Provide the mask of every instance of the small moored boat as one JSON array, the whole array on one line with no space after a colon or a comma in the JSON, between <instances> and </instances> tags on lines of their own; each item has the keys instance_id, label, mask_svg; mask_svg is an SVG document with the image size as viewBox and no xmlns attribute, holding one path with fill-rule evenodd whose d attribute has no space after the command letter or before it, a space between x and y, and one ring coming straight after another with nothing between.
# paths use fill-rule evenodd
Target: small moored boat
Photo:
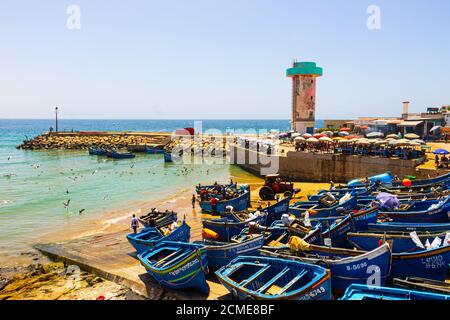
<instances>
[{"instance_id":1,"label":"small moored boat","mask_svg":"<svg viewBox=\"0 0 450 320\"><path fill-rule=\"evenodd\" d=\"M127 238L130 243L136 250L139 253L146 251L160 242L165 241L175 241L188 242L190 239L190 228L184 220L183 223L172 231L170 231L169 225L157 228L153 227L143 229L142 231L136 234L132 233L127 235Z\"/></svg>"},{"instance_id":2,"label":"small moored boat","mask_svg":"<svg viewBox=\"0 0 450 320\"><path fill-rule=\"evenodd\" d=\"M106 155L108 158L119 159L126 159L135 158L135 155L131 153L122 153L115 151L108 151L107 150Z\"/></svg>"},{"instance_id":3,"label":"small moored boat","mask_svg":"<svg viewBox=\"0 0 450 320\"><path fill-rule=\"evenodd\" d=\"M208 262L205 247L200 244L177 242L169 242L165 241L157 244L153 248L138 255L138 258L149 274L163 286L172 289L178 289L195 288L206 294L210 291L206 279L206 275L208 272Z\"/></svg>"},{"instance_id":4,"label":"small moored boat","mask_svg":"<svg viewBox=\"0 0 450 320\"><path fill-rule=\"evenodd\" d=\"M286 260L273 258L263 257L242 256L233 260L230 264L219 269L216 274L219 280L235 298L249 300L255 299L260 300L281 300L285 299L292 300L331 300L331 276L329 271L319 266L307 264L297 261Z\"/></svg>"},{"instance_id":5,"label":"small moored boat","mask_svg":"<svg viewBox=\"0 0 450 320\"><path fill-rule=\"evenodd\" d=\"M175 221L177 221L177 213L173 211L169 211L167 210L163 212L161 212L153 208L150 212L146 214L139 217L139 221L146 227L158 227L162 226L167 225Z\"/></svg>"},{"instance_id":6,"label":"small moored boat","mask_svg":"<svg viewBox=\"0 0 450 320\"><path fill-rule=\"evenodd\" d=\"M375 287L364 285L356 284L352 284L347 290L344 296L339 300L450 300L450 295L444 295L426 292L399 289L397 288Z\"/></svg>"}]
</instances>

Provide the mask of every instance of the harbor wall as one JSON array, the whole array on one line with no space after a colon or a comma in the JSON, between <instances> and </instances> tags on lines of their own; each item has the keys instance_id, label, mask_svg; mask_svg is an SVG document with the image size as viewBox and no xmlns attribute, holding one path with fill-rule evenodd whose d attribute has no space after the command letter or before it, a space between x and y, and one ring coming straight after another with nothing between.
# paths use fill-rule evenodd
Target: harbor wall
<instances>
[{"instance_id":1,"label":"harbor wall","mask_svg":"<svg viewBox=\"0 0 450 320\"><path fill-rule=\"evenodd\" d=\"M309 182L327 182L331 181L343 183L355 178L374 175L389 171L401 177L407 175L413 175L420 178L424 175L434 175L431 171L426 173L416 170L416 166L423 162L420 160L410 160L370 157L353 156L338 154L327 154L300 152L289 152L285 155L275 155L269 156L255 151L233 146L231 152L233 163L246 170L258 175L262 175L278 173L282 176L288 177L296 181Z\"/></svg>"}]
</instances>

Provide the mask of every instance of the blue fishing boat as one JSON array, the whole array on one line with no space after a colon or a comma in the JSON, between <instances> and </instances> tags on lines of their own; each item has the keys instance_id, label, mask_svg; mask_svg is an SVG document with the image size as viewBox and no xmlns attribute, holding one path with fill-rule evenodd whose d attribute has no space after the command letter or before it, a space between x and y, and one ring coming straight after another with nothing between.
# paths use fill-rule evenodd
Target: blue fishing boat
<instances>
[{"instance_id":1,"label":"blue fishing boat","mask_svg":"<svg viewBox=\"0 0 450 320\"><path fill-rule=\"evenodd\" d=\"M239 299L250 300L254 299L259 300L331 300L331 277L330 272L320 266L312 265L296 261L264 257L241 256L235 259L228 265L216 271L216 275L219 280L235 298Z\"/></svg>"},{"instance_id":2,"label":"blue fishing boat","mask_svg":"<svg viewBox=\"0 0 450 320\"><path fill-rule=\"evenodd\" d=\"M107 152L107 151L101 148L98 148L93 147L89 148L89 154L92 155L102 156L106 156Z\"/></svg>"},{"instance_id":3,"label":"blue fishing boat","mask_svg":"<svg viewBox=\"0 0 450 320\"><path fill-rule=\"evenodd\" d=\"M450 283L443 281L439 281L413 277L409 277L404 279L393 279L393 283L395 287L408 290L413 290L420 291L429 292L447 295L450 295Z\"/></svg>"},{"instance_id":4,"label":"blue fishing boat","mask_svg":"<svg viewBox=\"0 0 450 320\"><path fill-rule=\"evenodd\" d=\"M389 218L396 222L430 223L443 223L449 221L448 214L450 207L450 196L445 197L447 198L436 200L417 201L405 202L396 210L390 211L384 211L380 209L379 214Z\"/></svg>"},{"instance_id":5,"label":"blue fishing boat","mask_svg":"<svg viewBox=\"0 0 450 320\"><path fill-rule=\"evenodd\" d=\"M386 222L369 223L367 228L371 231L390 232L411 232L415 231L423 233L424 232L444 232L450 230L450 223L412 223L392 222L388 222L384 221Z\"/></svg>"},{"instance_id":6,"label":"blue fishing boat","mask_svg":"<svg viewBox=\"0 0 450 320\"><path fill-rule=\"evenodd\" d=\"M310 218L324 218L336 216L339 216L340 212L354 210L357 206L357 196L352 196L347 199L343 199L326 204L322 202L300 202L289 208L289 213L294 215L299 218L302 218L306 213L306 211L309 211Z\"/></svg>"},{"instance_id":7,"label":"blue fishing boat","mask_svg":"<svg viewBox=\"0 0 450 320\"><path fill-rule=\"evenodd\" d=\"M397 253L393 253L392 258L391 273L390 277L393 278L420 277L434 280L443 281L446 279L447 271L450 260L450 245L445 245L436 249L417 251L419 252Z\"/></svg>"},{"instance_id":8,"label":"blue fishing boat","mask_svg":"<svg viewBox=\"0 0 450 320\"><path fill-rule=\"evenodd\" d=\"M370 183L375 183L379 182L383 185L390 185L394 179L394 177L391 172L387 172L385 173L373 176L367 178L368 179ZM347 187L358 187L365 186L366 180L366 178L359 178L360 179L355 179L350 181L347 183Z\"/></svg>"},{"instance_id":9,"label":"blue fishing boat","mask_svg":"<svg viewBox=\"0 0 450 320\"><path fill-rule=\"evenodd\" d=\"M309 195L308 198L309 201L318 201L323 197L329 194L333 195L336 199L338 199L345 195L346 193L350 193L358 197L358 199L361 197L368 197L371 193L377 189L373 186L369 187L365 187L347 188L336 189L324 190L320 190L317 194L313 195Z\"/></svg>"},{"instance_id":10,"label":"blue fishing boat","mask_svg":"<svg viewBox=\"0 0 450 320\"><path fill-rule=\"evenodd\" d=\"M392 184L392 188L401 189L416 189L428 187L436 187L439 185L448 186L450 183L450 173L448 173L434 178L428 179L419 179L410 181L412 182L412 183L410 187L406 187L404 186L402 181L393 181Z\"/></svg>"},{"instance_id":11,"label":"blue fishing boat","mask_svg":"<svg viewBox=\"0 0 450 320\"><path fill-rule=\"evenodd\" d=\"M375 232L356 232L358 233L349 232L347 235L348 241L355 247L361 250L369 251L378 247L380 243L386 242L390 243L392 252L395 253L400 253L422 251L425 247L419 247L409 233L397 233ZM439 233L431 233L428 232L424 233L417 233L417 237L422 244L431 243L437 238L444 242L447 232Z\"/></svg>"},{"instance_id":12,"label":"blue fishing boat","mask_svg":"<svg viewBox=\"0 0 450 320\"><path fill-rule=\"evenodd\" d=\"M208 261L206 251L204 246L200 244L177 242L171 242L165 241L157 244L151 249L138 255L138 259L152 277L163 286L172 289L177 289L195 288L206 294L210 291L205 277L208 272Z\"/></svg>"},{"instance_id":13,"label":"blue fishing boat","mask_svg":"<svg viewBox=\"0 0 450 320\"><path fill-rule=\"evenodd\" d=\"M349 287L342 298L339 300L450 300L450 295L443 295L434 293L424 292L394 288L376 287L358 284L354 284Z\"/></svg>"},{"instance_id":14,"label":"blue fishing boat","mask_svg":"<svg viewBox=\"0 0 450 320\"><path fill-rule=\"evenodd\" d=\"M163 152L164 158L164 162L169 163L173 162L172 155L172 154L165 151Z\"/></svg>"},{"instance_id":15,"label":"blue fishing boat","mask_svg":"<svg viewBox=\"0 0 450 320\"><path fill-rule=\"evenodd\" d=\"M343 294L348 287L353 283L366 284L374 272L373 266L376 266L380 277L380 284L385 285L387 279L390 271L390 262L391 252L388 244L385 244L369 252L327 247L311 245L306 249L298 250L293 247L278 248L273 250L265 248L259 251L262 255L276 258L301 261L302 262L321 266L331 271L331 279L333 292L335 296L339 296Z\"/></svg>"},{"instance_id":16,"label":"blue fishing boat","mask_svg":"<svg viewBox=\"0 0 450 320\"><path fill-rule=\"evenodd\" d=\"M151 227L161 227L172 223L176 221L177 221L177 213L172 211L168 211L168 210L161 212L155 209L153 209L148 213L139 217L139 220L141 224L143 224L146 228Z\"/></svg>"},{"instance_id":17,"label":"blue fishing boat","mask_svg":"<svg viewBox=\"0 0 450 320\"><path fill-rule=\"evenodd\" d=\"M344 217L332 218L319 219L316 221L322 225L325 225L326 229L322 233L322 238L324 240L324 244L329 245L336 247L342 247L346 248L350 246L349 245L347 239L347 233L353 230L353 224L352 217L350 214ZM329 239L330 243L325 243ZM315 221L312 221L313 226L314 225Z\"/></svg>"},{"instance_id":18,"label":"blue fishing boat","mask_svg":"<svg viewBox=\"0 0 450 320\"><path fill-rule=\"evenodd\" d=\"M285 214L289 213L289 202L291 198L288 197L281 200L277 202L272 205L270 205L265 208L260 207L258 210L266 213L267 218L266 219L265 226L269 226L275 221L276 221L280 220L282 215ZM231 213L226 212L221 214L222 217L225 217Z\"/></svg>"},{"instance_id":19,"label":"blue fishing boat","mask_svg":"<svg viewBox=\"0 0 450 320\"><path fill-rule=\"evenodd\" d=\"M232 237L238 235L251 223L262 225L265 225L267 215L263 212L257 214L242 212L234 213L223 218L217 219L206 219L202 220L203 228L208 229L210 234L213 234L212 238L216 241L229 242L231 241Z\"/></svg>"},{"instance_id":20,"label":"blue fishing boat","mask_svg":"<svg viewBox=\"0 0 450 320\"><path fill-rule=\"evenodd\" d=\"M361 210L356 210L351 213L352 217L353 226L353 230L356 231L368 230L369 226L369 224L378 222L377 221L378 214L380 209L376 206L369 206L359 209Z\"/></svg>"},{"instance_id":21,"label":"blue fishing boat","mask_svg":"<svg viewBox=\"0 0 450 320\"><path fill-rule=\"evenodd\" d=\"M108 151L107 150L106 155L108 158L119 159L126 159L135 158L135 155L131 153L122 153L115 151Z\"/></svg>"},{"instance_id":22,"label":"blue fishing boat","mask_svg":"<svg viewBox=\"0 0 450 320\"><path fill-rule=\"evenodd\" d=\"M209 267L213 270L216 270L224 266L229 264L232 260L241 255L257 255L259 249L263 247L264 241L263 235L259 234L252 234L242 233L234 238L233 236L232 242L219 242L207 240L198 241L194 242L204 245L207 253Z\"/></svg>"},{"instance_id":23,"label":"blue fishing boat","mask_svg":"<svg viewBox=\"0 0 450 320\"><path fill-rule=\"evenodd\" d=\"M172 231L169 230L169 226L166 226L158 228L152 227L143 229L142 231L136 234L132 233L127 235L127 239L130 243L136 250L139 253L146 251L160 242L165 241L175 241L188 242L190 238L190 228L184 220L183 223Z\"/></svg>"},{"instance_id":24,"label":"blue fishing boat","mask_svg":"<svg viewBox=\"0 0 450 320\"><path fill-rule=\"evenodd\" d=\"M242 211L246 210L250 205L250 190L246 190L241 192L238 196L232 199L217 201L215 213L219 214L222 213L226 213L227 209L225 209L229 206L233 207L235 212ZM213 207L212 209L211 201L200 201L200 205L201 209L205 212L213 212Z\"/></svg>"},{"instance_id":25,"label":"blue fishing boat","mask_svg":"<svg viewBox=\"0 0 450 320\"><path fill-rule=\"evenodd\" d=\"M164 149L160 148L152 147L147 146L146 149L146 153L149 154L164 154Z\"/></svg>"}]
</instances>

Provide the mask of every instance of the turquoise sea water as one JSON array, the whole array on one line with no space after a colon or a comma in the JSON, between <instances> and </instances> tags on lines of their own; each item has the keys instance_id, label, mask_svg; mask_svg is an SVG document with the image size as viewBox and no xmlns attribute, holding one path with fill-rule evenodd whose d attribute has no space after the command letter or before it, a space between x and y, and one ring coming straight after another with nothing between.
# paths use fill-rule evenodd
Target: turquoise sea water
<instances>
[{"instance_id":1,"label":"turquoise sea water","mask_svg":"<svg viewBox=\"0 0 450 320\"><path fill-rule=\"evenodd\" d=\"M68 224L74 224L87 217L95 217L104 212L125 209L131 203L166 198L182 190L189 189L200 182L225 181L240 170L234 166L224 165L203 166L197 165L184 166L165 164L161 156L138 154L136 158L117 161L101 157L89 156L86 151L74 151L62 150L40 151L19 150L15 148L26 138L31 138L48 130L54 124L54 120L0 120L0 254L20 249L45 232L58 230ZM59 120L59 130L98 131L172 131L177 129L194 125L194 120ZM267 130L276 129L282 131L289 130L289 120L203 120L202 124L203 130L214 129L224 131L232 129L249 130ZM70 199L68 209L63 206ZM79 211L85 209L80 216Z\"/></svg>"},{"instance_id":2,"label":"turquoise sea water","mask_svg":"<svg viewBox=\"0 0 450 320\"><path fill-rule=\"evenodd\" d=\"M17 150L16 146L22 142L26 137L31 138L47 130L55 123L51 120L0 120L0 253L15 250L42 233L59 228L68 223L75 224L83 217L94 217L103 212L126 208L128 202L149 201L166 197L183 189L190 188L200 182L206 183L215 180L228 180L231 171L240 169L226 165L202 166L197 165L183 166L164 164L162 156L138 154L136 158L119 161L88 155L86 151L67 151L62 150L42 151ZM193 121L171 120L60 120L60 130L83 130L170 131L193 125ZM222 131L228 129L271 129L288 130L289 121L205 120L202 124L204 130L215 128ZM69 207L64 209L64 204L70 199ZM83 209L82 216L78 213Z\"/></svg>"}]
</instances>

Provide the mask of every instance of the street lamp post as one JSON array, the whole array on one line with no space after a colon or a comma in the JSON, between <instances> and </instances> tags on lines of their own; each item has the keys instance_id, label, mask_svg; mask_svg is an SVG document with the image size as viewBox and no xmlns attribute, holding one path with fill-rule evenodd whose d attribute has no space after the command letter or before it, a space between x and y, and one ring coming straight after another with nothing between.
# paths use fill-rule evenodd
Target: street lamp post
<instances>
[{"instance_id":1,"label":"street lamp post","mask_svg":"<svg viewBox=\"0 0 450 320\"><path fill-rule=\"evenodd\" d=\"M58 107L55 108L56 121L55 132L58 132Z\"/></svg>"}]
</instances>

